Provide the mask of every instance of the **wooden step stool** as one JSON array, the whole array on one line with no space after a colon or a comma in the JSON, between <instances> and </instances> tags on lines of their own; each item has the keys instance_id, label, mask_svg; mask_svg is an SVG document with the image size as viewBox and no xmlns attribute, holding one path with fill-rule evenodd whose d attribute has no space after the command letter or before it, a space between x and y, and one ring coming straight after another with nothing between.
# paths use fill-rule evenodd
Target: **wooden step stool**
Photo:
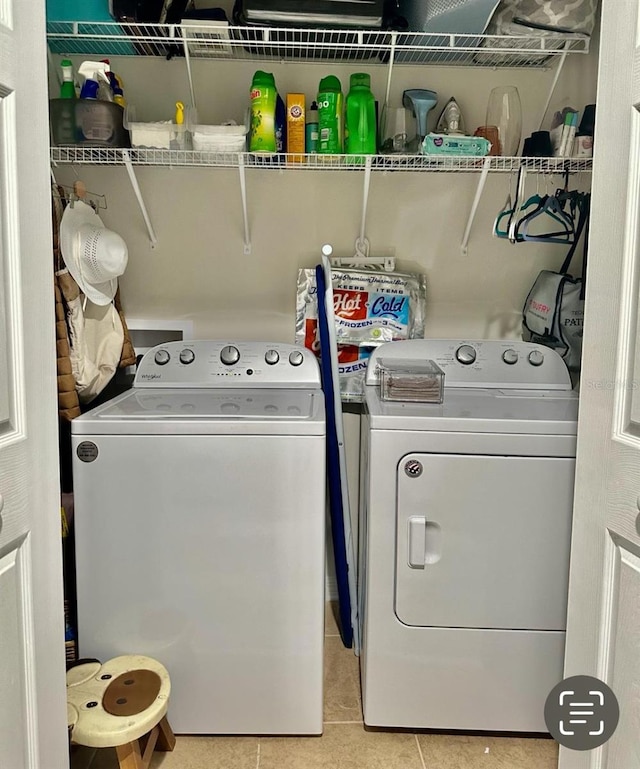
<instances>
[{"instance_id":1,"label":"wooden step stool","mask_svg":"<svg viewBox=\"0 0 640 769\"><path fill-rule=\"evenodd\" d=\"M71 741L80 745L97 748L112 747L116 749L120 769L147 769L154 750L172 751L175 745L175 737L166 717L170 691L169 674L162 664L152 658L136 655L124 655L104 663L89 661L71 668L67 673L67 699L68 721Z\"/></svg>"}]
</instances>

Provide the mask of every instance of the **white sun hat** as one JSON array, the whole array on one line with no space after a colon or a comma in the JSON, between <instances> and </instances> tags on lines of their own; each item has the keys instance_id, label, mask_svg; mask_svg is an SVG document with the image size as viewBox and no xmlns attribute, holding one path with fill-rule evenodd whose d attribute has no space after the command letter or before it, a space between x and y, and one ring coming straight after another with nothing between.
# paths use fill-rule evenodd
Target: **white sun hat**
<instances>
[{"instance_id":1,"label":"white sun hat","mask_svg":"<svg viewBox=\"0 0 640 769\"><path fill-rule=\"evenodd\" d=\"M113 299L117 290L117 278L124 273L128 260L128 251L125 241L115 232L106 228L104 224L92 207L81 201L75 201L72 208L70 204L65 209L60 226L60 245L65 265L87 298L97 305L108 305Z\"/></svg>"}]
</instances>

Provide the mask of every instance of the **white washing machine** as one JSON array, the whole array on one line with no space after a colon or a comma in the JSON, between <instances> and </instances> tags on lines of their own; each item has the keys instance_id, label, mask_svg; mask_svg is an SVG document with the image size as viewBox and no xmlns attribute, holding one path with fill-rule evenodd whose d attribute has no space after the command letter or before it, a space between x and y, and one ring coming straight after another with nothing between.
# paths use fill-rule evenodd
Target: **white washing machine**
<instances>
[{"instance_id":1,"label":"white washing machine","mask_svg":"<svg viewBox=\"0 0 640 769\"><path fill-rule=\"evenodd\" d=\"M168 668L172 686L169 717L175 732L198 734L318 734L322 733L325 536L325 415L318 363L310 350L283 343L174 342L151 349L140 362L132 390L72 421L80 655L106 660L119 654L138 653L156 658Z\"/></svg>"},{"instance_id":2,"label":"white washing machine","mask_svg":"<svg viewBox=\"0 0 640 769\"><path fill-rule=\"evenodd\" d=\"M553 350L527 342L412 340L378 346L368 364L362 441L363 453L359 591L362 640L361 670L365 724L376 726L466 730L546 732L543 710L548 692L562 679L577 425L577 399L564 363ZM378 385L378 359L434 360L445 373L443 404L382 401Z\"/></svg>"}]
</instances>

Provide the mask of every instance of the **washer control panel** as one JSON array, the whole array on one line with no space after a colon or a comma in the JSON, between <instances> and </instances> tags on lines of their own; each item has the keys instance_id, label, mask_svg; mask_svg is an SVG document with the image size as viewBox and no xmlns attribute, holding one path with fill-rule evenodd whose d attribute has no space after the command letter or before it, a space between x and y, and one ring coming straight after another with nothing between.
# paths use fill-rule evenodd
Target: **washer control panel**
<instances>
[{"instance_id":1,"label":"washer control panel","mask_svg":"<svg viewBox=\"0 0 640 769\"><path fill-rule=\"evenodd\" d=\"M310 350L296 345L267 342L237 342L196 340L192 342L169 342L150 349L141 359L135 376L134 387L207 387L234 388L238 387L307 388L319 388L321 384L318 362Z\"/></svg>"},{"instance_id":2,"label":"washer control panel","mask_svg":"<svg viewBox=\"0 0 640 769\"><path fill-rule=\"evenodd\" d=\"M572 390L572 385L569 373L563 360L555 350L537 344L512 340L420 340L416 339L382 344L374 350L369 360L366 377L366 385L376 385L379 380L378 359L394 359L415 362L430 360L436 363L445 374L444 387L451 387L511 389Z\"/></svg>"}]
</instances>

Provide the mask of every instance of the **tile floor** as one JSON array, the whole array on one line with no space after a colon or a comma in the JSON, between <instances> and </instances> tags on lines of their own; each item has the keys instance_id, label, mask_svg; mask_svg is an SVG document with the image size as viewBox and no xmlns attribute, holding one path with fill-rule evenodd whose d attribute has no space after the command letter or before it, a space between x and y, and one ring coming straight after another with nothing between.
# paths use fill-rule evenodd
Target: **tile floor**
<instances>
[{"instance_id":1,"label":"tile floor","mask_svg":"<svg viewBox=\"0 0 640 769\"><path fill-rule=\"evenodd\" d=\"M358 661L351 652L342 646L333 614L332 605L327 604L325 652L324 732L321 737L197 737L179 736L173 753L155 753L151 765L152 769L557 769L557 744L550 739L497 737L365 729L362 722ZM113 748L96 750L73 746L71 758L71 769L117 769L117 760Z\"/></svg>"}]
</instances>

